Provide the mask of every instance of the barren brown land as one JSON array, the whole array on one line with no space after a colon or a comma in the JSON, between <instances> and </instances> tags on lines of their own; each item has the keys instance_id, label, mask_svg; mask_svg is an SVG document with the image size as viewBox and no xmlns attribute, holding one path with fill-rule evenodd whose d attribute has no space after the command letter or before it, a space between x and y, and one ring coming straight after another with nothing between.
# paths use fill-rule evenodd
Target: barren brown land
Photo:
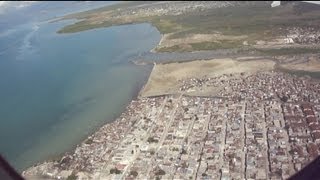
<instances>
[{"instance_id":1,"label":"barren brown land","mask_svg":"<svg viewBox=\"0 0 320 180\"><path fill-rule=\"evenodd\" d=\"M254 73L260 71L264 71L273 70L276 63L268 59L262 60L257 60L241 61L228 58L223 59L200 60L182 63L156 64L152 72L148 81L140 95L143 97L154 96L166 94L176 94L180 92L179 88L181 85L183 80L190 78L210 78L220 76L224 74L247 72L248 73ZM212 87L206 88L194 90L195 91L186 92L186 94L193 95L203 95L214 96L217 89Z\"/></svg>"},{"instance_id":2,"label":"barren brown land","mask_svg":"<svg viewBox=\"0 0 320 180\"><path fill-rule=\"evenodd\" d=\"M178 62L161 64L155 64L155 65L146 84L140 93L141 97L157 96L167 94L176 94L181 92L179 88L185 79L194 78L198 79L205 78L211 78L223 75L223 74L242 73L253 73L264 71L269 71L283 69L281 70L300 71L320 73L320 53L310 53L308 54L277 56L263 56L265 57L253 56L215 59L209 60L198 60L187 62ZM192 89L183 93L188 95L207 96L215 96L215 92L221 89L222 87L211 87L204 87Z\"/></svg>"},{"instance_id":3,"label":"barren brown land","mask_svg":"<svg viewBox=\"0 0 320 180\"><path fill-rule=\"evenodd\" d=\"M280 59L285 62L280 65L280 67L291 70L305 71L312 72L319 72L320 74L320 54L313 54L315 55L303 56L297 56L287 57L287 56L279 58Z\"/></svg>"}]
</instances>

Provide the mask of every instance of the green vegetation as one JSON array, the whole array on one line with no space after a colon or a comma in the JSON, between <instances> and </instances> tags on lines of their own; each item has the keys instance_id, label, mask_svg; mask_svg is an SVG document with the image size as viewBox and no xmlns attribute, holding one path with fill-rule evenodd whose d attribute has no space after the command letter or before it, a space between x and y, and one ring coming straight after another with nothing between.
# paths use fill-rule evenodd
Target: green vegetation
<instances>
[{"instance_id":1,"label":"green vegetation","mask_svg":"<svg viewBox=\"0 0 320 180\"><path fill-rule=\"evenodd\" d=\"M136 171L130 171L130 176L137 177L138 176L138 172Z\"/></svg>"},{"instance_id":2,"label":"green vegetation","mask_svg":"<svg viewBox=\"0 0 320 180\"><path fill-rule=\"evenodd\" d=\"M318 10L308 11L289 4L274 8L270 8L270 2L243 2L239 5L201 11L196 11L185 14L185 13L175 16L169 15L159 16L137 15L119 16L118 10L124 11L128 8L139 5L156 3L152 1L140 1L136 2L124 2L105 7L69 15L63 19L72 19L70 18L82 19L80 21L62 28L58 33L72 33L97 28L128 24L148 22L157 28L161 34L166 34L171 33L168 39L184 38L197 33L203 34L220 33L223 35L233 35L231 36L248 35L241 41L238 39L221 40L213 42L209 41L196 43L188 42L182 44L158 48L157 49L158 52L175 52L222 49L237 48L242 47L242 42L246 41L251 44L258 40L269 40L280 35L286 34L286 27L294 27L315 26L320 23L320 14ZM291 50L269 51L257 50L263 53L287 53L291 54ZM303 48L298 51L302 52ZM314 50L307 50L308 52Z\"/></svg>"},{"instance_id":3,"label":"green vegetation","mask_svg":"<svg viewBox=\"0 0 320 180\"><path fill-rule=\"evenodd\" d=\"M187 154L186 150L184 149L182 149L181 154Z\"/></svg>"},{"instance_id":4,"label":"green vegetation","mask_svg":"<svg viewBox=\"0 0 320 180\"><path fill-rule=\"evenodd\" d=\"M90 10L77 13L67 15L62 19L74 19L74 18L78 19L82 19L90 17L94 14L103 12L116 10L119 9L124 9L130 7L136 6L144 4L150 4L158 2L159 1L129 1L125 2L121 2L111 5L95 9Z\"/></svg>"},{"instance_id":5,"label":"green vegetation","mask_svg":"<svg viewBox=\"0 0 320 180\"><path fill-rule=\"evenodd\" d=\"M168 17L168 19L161 17L161 18L157 16L151 18L151 23L163 34L175 32L179 31L183 29L183 27L175 22L171 21Z\"/></svg>"},{"instance_id":6,"label":"green vegetation","mask_svg":"<svg viewBox=\"0 0 320 180\"><path fill-rule=\"evenodd\" d=\"M314 72L299 70L292 70L288 69L278 66L277 69L277 71L283 72L299 76L301 77L302 76L311 76L309 77L320 79L320 72Z\"/></svg>"},{"instance_id":7,"label":"green vegetation","mask_svg":"<svg viewBox=\"0 0 320 180\"><path fill-rule=\"evenodd\" d=\"M225 34L235 35L252 34L270 29L275 27L296 26L301 26L308 25L311 20L319 22L320 13L314 12L297 15L294 10L294 8L290 6L278 8L270 8L270 3L260 2L262 3L255 3L248 8L247 6L242 6L219 8L214 10L207 10L199 12L195 12L174 16L167 16L137 17L130 22L125 23L135 23L141 22L141 17L146 22L151 22L154 26L158 28L161 33L177 32L174 38L182 37L191 33L210 33L219 31ZM76 18L80 19L87 18L94 16L99 16L99 13L108 11L116 15L116 9L120 8L124 9L128 7L144 4L152 3L154 2L125 2L117 4L67 16L65 18ZM65 28L63 32L71 32L80 31L100 27L105 27L109 25L105 20L103 23L94 25L89 22L84 20L69 26L73 27ZM122 19L118 19L113 25L124 24L125 22Z\"/></svg>"},{"instance_id":8,"label":"green vegetation","mask_svg":"<svg viewBox=\"0 0 320 180\"><path fill-rule=\"evenodd\" d=\"M306 19L310 20L310 18L319 17L320 15L318 12L313 15L302 15L296 16L291 6L282 6L278 8L270 8L269 3L260 3L256 3L249 8L245 6L235 7L220 8L213 11L207 11L201 14L188 15L184 19L180 20L186 24L190 25L194 24L194 27L203 32L211 32L213 28L213 30L222 32L227 35L236 35L251 34L260 33L270 29L273 29L277 27L296 26L301 26L306 25L311 21L306 21Z\"/></svg>"},{"instance_id":9,"label":"green vegetation","mask_svg":"<svg viewBox=\"0 0 320 180\"><path fill-rule=\"evenodd\" d=\"M76 180L77 179L77 175L76 177L75 173L72 173L72 174L68 176L66 180Z\"/></svg>"},{"instance_id":10,"label":"green vegetation","mask_svg":"<svg viewBox=\"0 0 320 180\"><path fill-rule=\"evenodd\" d=\"M173 45L175 46L165 47L157 48L157 52L183 52L183 50L180 45Z\"/></svg>"},{"instance_id":11,"label":"green vegetation","mask_svg":"<svg viewBox=\"0 0 320 180\"><path fill-rule=\"evenodd\" d=\"M290 48L271 49L257 49L255 50L263 54L268 55L291 55L305 53L320 53L320 49L316 48L308 48L298 47L300 48L294 47L292 47Z\"/></svg>"},{"instance_id":12,"label":"green vegetation","mask_svg":"<svg viewBox=\"0 0 320 180\"><path fill-rule=\"evenodd\" d=\"M116 168L112 168L111 170L110 168L110 174L120 174L122 172Z\"/></svg>"},{"instance_id":13,"label":"green vegetation","mask_svg":"<svg viewBox=\"0 0 320 180\"><path fill-rule=\"evenodd\" d=\"M149 143L158 143L158 140L153 138L154 137L149 137L147 141Z\"/></svg>"},{"instance_id":14,"label":"green vegetation","mask_svg":"<svg viewBox=\"0 0 320 180\"><path fill-rule=\"evenodd\" d=\"M245 47L239 42L235 41L224 41L223 43L211 42L191 43L192 48L188 49L182 48L181 45L174 45L176 46L158 48L156 52L187 52L194 51L207 50L228 49L238 49L238 53L246 53L255 51L257 53L261 55L269 55L273 56L284 55L292 55L306 53L320 53L320 48L298 47L275 48L254 48L249 46Z\"/></svg>"},{"instance_id":15,"label":"green vegetation","mask_svg":"<svg viewBox=\"0 0 320 180\"><path fill-rule=\"evenodd\" d=\"M190 13L179 17L175 17L176 22L190 28L190 29L184 33L210 33L218 31L222 32L228 35L239 35L248 34L263 30L269 23L265 20L267 16L272 16L274 9L271 9L269 3L257 3L249 8L245 6L241 6L221 8L199 12Z\"/></svg>"},{"instance_id":16,"label":"green vegetation","mask_svg":"<svg viewBox=\"0 0 320 180\"><path fill-rule=\"evenodd\" d=\"M242 47L242 41L238 40L219 40L221 41L209 42L192 43L181 45L173 45L175 46L157 48L157 51L160 52L186 52L191 51L210 50L225 49L238 48Z\"/></svg>"},{"instance_id":17,"label":"green vegetation","mask_svg":"<svg viewBox=\"0 0 320 180\"><path fill-rule=\"evenodd\" d=\"M164 170L160 169L154 174L157 176L161 176L166 174Z\"/></svg>"},{"instance_id":18,"label":"green vegetation","mask_svg":"<svg viewBox=\"0 0 320 180\"><path fill-rule=\"evenodd\" d=\"M209 42L193 43L189 44L192 46L193 50L207 50L224 49L237 48L241 46L243 44L239 41L235 41L225 40L224 41L216 42Z\"/></svg>"},{"instance_id":19,"label":"green vegetation","mask_svg":"<svg viewBox=\"0 0 320 180\"><path fill-rule=\"evenodd\" d=\"M88 139L84 142L87 144L92 144L93 143L93 139L91 138L89 139Z\"/></svg>"},{"instance_id":20,"label":"green vegetation","mask_svg":"<svg viewBox=\"0 0 320 180\"><path fill-rule=\"evenodd\" d=\"M70 25L66 26L56 32L59 33L73 33L77 32L84 31L97 28L106 27L112 26L112 23L107 21L100 24L90 24L85 21L80 21Z\"/></svg>"},{"instance_id":21,"label":"green vegetation","mask_svg":"<svg viewBox=\"0 0 320 180\"><path fill-rule=\"evenodd\" d=\"M171 150L174 151L179 151L179 148L175 147Z\"/></svg>"}]
</instances>

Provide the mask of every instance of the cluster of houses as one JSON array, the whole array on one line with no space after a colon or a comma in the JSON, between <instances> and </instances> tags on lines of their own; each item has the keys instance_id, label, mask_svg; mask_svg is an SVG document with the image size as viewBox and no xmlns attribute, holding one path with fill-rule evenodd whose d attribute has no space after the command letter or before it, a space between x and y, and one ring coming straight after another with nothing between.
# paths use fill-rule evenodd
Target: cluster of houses
<instances>
[{"instance_id":1,"label":"cluster of houses","mask_svg":"<svg viewBox=\"0 0 320 180\"><path fill-rule=\"evenodd\" d=\"M124 113L113 122L105 125L94 134L89 137L72 152L67 154L57 161L51 161L37 165L24 172L24 176L30 174L58 179L65 179L73 175L81 179L209 179L286 179L302 168L319 155L320 141L320 97L319 88L320 84L317 80L275 72L262 72L255 74L247 74L243 73L230 75L226 74L220 77L188 80L184 80L184 87L193 86L218 86L223 85L224 89L218 92L219 96L211 97L189 96L182 94L140 98L131 102Z\"/></svg>"},{"instance_id":2,"label":"cluster of houses","mask_svg":"<svg viewBox=\"0 0 320 180\"><path fill-rule=\"evenodd\" d=\"M196 11L201 11L209 9L213 9L218 8L232 6L238 3L223 1L225 2L212 1L208 2L204 1L196 1L182 2L184 1L176 2L169 2L163 1L165 2L157 2L150 4L147 3L142 5L135 6L127 8L124 10L119 8L116 15L119 16L124 16L141 15L145 16L146 15L150 16L155 15L159 16L160 15L179 15L185 13Z\"/></svg>"},{"instance_id":3,"label":"cluster of houses","mask_svg":"<svg viewBox=\"0 0 320 180\"><path fill-rule=\"evenodd\" d=\"M319 44L320 42L320 32L319 27L310 27L306 26L308 27L298 27L288 28L287 30L288 32L286 36L288 40L290 40L295 43L300 44Z\"/></svg>"}]
</instances>

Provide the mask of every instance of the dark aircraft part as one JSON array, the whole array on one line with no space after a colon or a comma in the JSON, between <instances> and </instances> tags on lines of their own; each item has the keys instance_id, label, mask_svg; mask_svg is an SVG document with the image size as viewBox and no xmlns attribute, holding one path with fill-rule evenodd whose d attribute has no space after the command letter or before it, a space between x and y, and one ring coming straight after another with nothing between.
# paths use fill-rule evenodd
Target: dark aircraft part
<instances>
[{"instance_id":1,"label":"dark aircraft part","mask_svg":"<svg viewBox=\"0 0 320 180\"><path fill-rule=\"evenodd\" d=\"M1 165L0 172L0 179L3 180L24 180L19 173L17 173L15 169L0 155L0 167Z\"/></svg>"},{"instance_id":2,"label":"dark aircraft part","mask_svg":"<svg viewBox=\"0 0 320 180\"><path fill-rule=\"evenodd\" d=\"M319 180L320 178L320 156L319 156L311 162L301 170L287 180Z\"/></svg>"}]
</instances>

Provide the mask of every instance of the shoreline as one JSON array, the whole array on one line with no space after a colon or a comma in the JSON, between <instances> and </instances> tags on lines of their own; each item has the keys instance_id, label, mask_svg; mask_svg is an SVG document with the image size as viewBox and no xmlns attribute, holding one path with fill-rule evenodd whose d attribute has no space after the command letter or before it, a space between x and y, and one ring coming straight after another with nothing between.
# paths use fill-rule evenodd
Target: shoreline
<instances>
[{"instance_id":1,"label":"shoreline","mask_svg":"<svg viewBox=\"0 0 320 180\"><path fill-rule=\"evenodd\" d=\"M93 152L88 156L93 155L97 158L93 158L91 159L102 158L93 166L89 165L89 170L88 174L93 173L99 173L90 167L98 168L100 163L104 163L109 161L110 157L113 157L115 151L113 151L119 147L117 145L111 146L113 143L115 144L122 141L117 139L122 137L125 138L135 122L129 123L128 118L133 117L130 111L135 109L134 104L140 101L142 102L146 102L145 99L140 99L134 100L134 97L129 104L121 114L121 115L111 122L103 125L79 144L76 146L80 148L68 153L67 153L58 160L52 161L48 160L33 166L29 168L22 172L23 177L28 178L37 177L35 176L44 177L50 177L53 171L54 177L58 177L62 174L69 177L70 175L65 175L70 172L72 174L75 172L71 169L78 166L70 166L70 169L64 170L63 167L69 167L64 165L74 158L77 159L72 163L77 162L86 163L78 160L86 159L88 154L85 152ZM108 129L112 130L116 137L116 142L112 142L108 145L109 140L107 136L103 136L104 133L108 133ZM192 98L193 97L207 98L205 97L223 99L223 96L215 95L217 96L195 95L185 95ZM100 147L105 149L105 151L111 151L103 154L97 153L96 149L100 149ZM141 93L145 86L144 85L138 93L138 98ZM152 97L164 97L168 95L158 95ZM99 143L103 143L108 146L99 146ZM56 169L59 169L59 175L55 174ZM148 80L145 84L147 84L151 75L153 71L151 71ZM76 170L75 173L84 173L81 171ZM121 125L124 125L124 130L121 130ZM155 62L152 70L157 66ZM169 94L173 96L177 96L179 94ZM110 166L108 166L102 166L106 168ZM96 177L102 177L101 176L93 176ZM84 153L80 152L84 150ZM113 138L111 135L111 139Z\"/></svg>"},{"instance_id":2,"label":"shoreline","mask_svg":"<svg viewBox=\"0 0 320 180\"><path fill-rule=\"evenodd\" d=\"M161 35L161 37L159 43L153 48L148 52L154 53L158 53L156 50L157 47L160 46L164 38L164 35L166 34L162 34L159 32Z\"/></svg>"},{"instance_id":3,"label":"shoreline","mask_svg":"<svg viewBox=\"0 0 320 180\"><path fill-rule=\"evenodd\" d=\"M132 93L132 97L130 101L125 107L125 109L121 112L119 116L118 116L112 121L105 123L97 128L79 143L75 145L75 146L72 150L62 153L62 155L55 158L45 160L37 163L23 170L21 173L24 177L28 177L29 176L24 176L26 172L31 172L35 169L32 168L37 168L42 165L54 164L55 163L60 163L66 158L70 157L70 155L72 155L76 154L77 147L82 148L84 147L82 146L90 146L88 142L88 141L92 141L95 137L99 137L99 133L100 134L106 130L104 129L118 124L121 122L121 118L125 117L128 110L130 111L130 107L131 103L135 102L135 100L139 100L141 98L141 94L143 91L150 78L153 71L157 64L157 63L153 62L154 65L150 71L149 75L143 80L145 81L141 81L142 86L138 85L141 84L138 82L134 92ZM167 96L165 95L158 95L161 96Z\"/></svg>"},{"instance_id":4,"label":"shoreline","mask_svg":"<svg viewBox=\"0 0 320 180\"><path fill-rule=\"evenodd\" d=\"M149 81L150 78L152 73L154 70L156 66L156 64L157 63L153 62L153 66L151 70L147 80L146 80L144 84L138 93L137 98L138 99L142 98L141 94L144 90Z\"/></svg>"},{"instance_id":5,"label":"shoreline","mask_svg":"<svg viewBox=\"0 0 320 180\"><path fill-rule=\"evenodd\" d=\"M58 162L63 158L69 155L74 153L77 148L83 144L102 129L104 127L115 122L117 119L121 117L123 113L127 111L129 106L132 101L137 100L140 96L140 94L148 80L153 69L153 66L150 71L151 72L147 72L146 77L142 80L136 83L136 84L133 91L130 96L130 98L127 104L123 106L125 108L121 111L119 111L119 114L113 116L111 121L107 121L100 126L98 126L93 130L86 135L80 142L76 143L66 151L58 154L49 156L49 157L39 161L30 166L19 171L17 170L20 174L24 174L23 173L31 168L38 166L45 163L54 162ZM151 64L145 64L147 65L142 65L147 68Z\"/></svg>"},{"instance_id":6,"label":"shoreline","mask_svg":"<svg viewBox=\"0 0 320 180\"><path fill-rule=\"evenodd\" d=\"M23 169L20 173L22 174L26 171L31 169L32 168L48 162L58 162L65 157L71 154L73 154L78 147L84 144L96 134L104 127L114 123L120 118L121 118L122 114L127 111L130 104L131 103L135 100L142 98L141 94L144 90L146 85L148 82L153 71L157 64L157 62L151 61L145 64L138 64L134 61L130 61L135 65L145 66L146 68L152 64L150 63L154 63L151 69L142 81L137 82L136 87L135 87L130 99L126 105L123 107L125 107L118 115L114 115L114 118L109 122L104 123L96 128L86 136L83 140L71 147L70 150L61 153L57 155L54 155L42 161L37 162L33 165ZM183 60L182 61L177 58L176 60L169 60L166 62L162 62L159 64L176 63L180 63L201 60L197 59L187 61ZM246 60L241 60L241 55L238 60L240 61L244 61L257 60L256 57L254 59ZM296 72L297 71L291 70L285 70L287 74L288 73ZM283 69L279 69L275 66L275 70L278 70L284 72ZM303 72L305 73L309 73L311 72L305 71ZM235 55L227 55L232 57ZM262 58L262 56L261 55L258 59ZM278 61L275 59L273 59L273 61ZM217 58L215 57L211 57L211 59L213 58ZM144 62L148 62L143 60L142 60ZM320 72L319 74L318 72L319 76L320 78ZM202 60L207 60L205 59L201 59ZM242 56L245 57L247 56Z\"/></svg>"}]
</instances>

